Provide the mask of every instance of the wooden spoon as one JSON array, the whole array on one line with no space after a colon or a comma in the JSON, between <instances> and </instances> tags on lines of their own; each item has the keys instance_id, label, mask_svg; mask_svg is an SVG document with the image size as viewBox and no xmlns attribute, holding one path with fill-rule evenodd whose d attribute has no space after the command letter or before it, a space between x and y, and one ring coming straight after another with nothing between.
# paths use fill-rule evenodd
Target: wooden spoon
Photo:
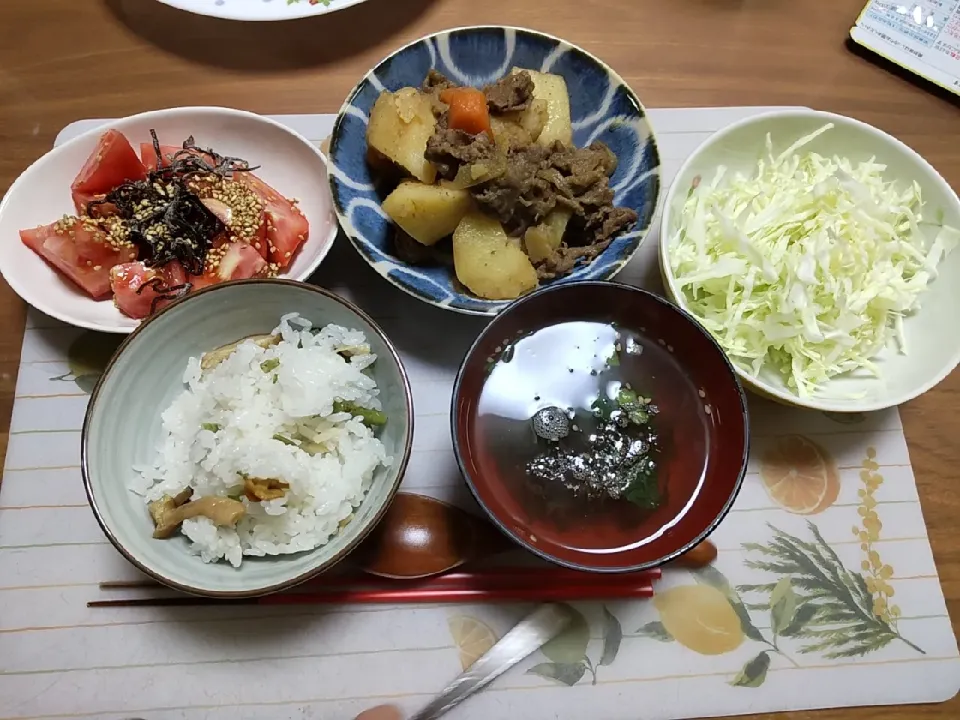
<instances>
[{"instance_id":1,"label":"wooden spoon","mask_svg":"<svg viewBox=\"0 0 960 720\"><path fill-rule=\"evenodd\" d=\"M393 579L416 579L447 572L466 563L521 547L491 524L455 506L428 496L411 493L398 493L383 519L350 558L351 562L370 574ZM699 568L709 564L717 557L717 549L709 540L705 540L670 564L688 568Z\"/></svg>"}]
</instances>

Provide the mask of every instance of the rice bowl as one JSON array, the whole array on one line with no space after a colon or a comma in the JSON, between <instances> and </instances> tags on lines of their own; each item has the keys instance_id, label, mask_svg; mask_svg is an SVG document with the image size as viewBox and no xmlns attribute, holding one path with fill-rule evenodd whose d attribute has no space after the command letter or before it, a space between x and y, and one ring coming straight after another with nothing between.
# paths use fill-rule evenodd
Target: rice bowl
<instances>
[{"instance_id":1,"label":"rice bowl","mask_svg":"<svg viewBox=\"0 0 960 720\"><path fill-rule=\"evenodd\" d=\"M154 465L139 468L131 487L153 507L190 489L190 503L200 498L222 498L241 514L234 524L217 525L213 516L202 513L182 520L181 532L190 540L189 550L208 563L222 559L239 568L243 556L264 556L309 551L323 544L349 519L365 494L377 467L393 461L362 415L381 414L376 382L363 372L377 361L362 332L331 324L318 329L296 314L283 316L266 343L248 339L232 346L218 359L214 352L188 360L183 380L187 387L162 414L164 436ZM208 358L215 358L205 370L201 363Z\"/></svg>"},{"instance_id":2,"label":"rice bowl","mask_svg":"<svg viewBox=\"0 0 960 720\"><path fill-rule=\"evenodd\" d=\"M276 279L233 282L204 289L163 309L136 329L113 356L90 397L82 430L80 466L87 497L95 518L109 541L137 569L171 588L208 597L246 598L289 588L328 570L348 556L383 517L404 476L413 442L413 404L409 381L396 349L375 321L349 301L316 286ZM335 502L323 508L311 528L296 527L307 534L293 542L314 549L258 555L242 554L239 568L227 561L205 562L194 542L180 531L180 522L168 539L154 539L155 525L148 508L146 492L157 484L156 470L170 434L163 416L185 391L184 374L189 358L200 358L205 375L210 356L243 338L266 336L293 310L320 330L330 325L361 333L377 361L361 370L375 385L380 411L387 420L372 431L384 455L367 478L363 470L373 463L364 450L365 465L356 472L364 489L359 499L347 484L330 496ZM248 488L234 485L227 496L208 497L239 502ZM299 493L288 505L303 507L296 477L285 492ZM203 421L196 414L193 434L183 432L192 445ZM305 441L289 427L286 438L299 445ZM332 519L347 512L344 503L353 506L348 522ZM299 402L308 396L298 387L289 394ZM316 456L302 461L313 466L322 461ZM326 490L333 480L318 478ZM312 433L311 443L318 439L315 424ZM338 529L327 537L331 523ZM205 449L191 462L199 463ZM308 382L297 368L296 377ZM304 410L293 407L292 416Z\"/></svg>"}]
</instances>

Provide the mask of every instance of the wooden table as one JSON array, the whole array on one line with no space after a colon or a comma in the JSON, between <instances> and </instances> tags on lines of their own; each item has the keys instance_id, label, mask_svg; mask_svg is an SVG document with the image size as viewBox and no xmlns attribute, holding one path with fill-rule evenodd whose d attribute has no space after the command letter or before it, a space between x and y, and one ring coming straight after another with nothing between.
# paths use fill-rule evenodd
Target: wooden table
<instances>
[{"instance_id":1,"label":"wooden table","mask_svg":"<svg viewBox=\"0 0 960 720\"><path fill-rule=\"evenodd\" d=\"M4 191L19 173L50 148L57 131L73 120L89 117L118 117L150 109L182 105L227 105L265 113L334 112L362 74L393 49L421 35L448 27L481 23L528 26L563 37L596 54L616 68L649 107L740 105L803 105L849 115L878 126L905 141L932 162L954 188L960 186L960 115L955 98L933 91L851 52L845 45L846 34L866 0L551 0L541 3L500 0L374 0L332 16L290 23L233 23L184 14L150 0L2 0L0 6L0 186ZM960 374L955 373L933 391L901 409L937 565L955 630L960 630L960 535L955 528L960 512L960 414ZM24 303L0 280L0 443L5 451L24 323ZM940 705L792 713L786 717L826 720L960 717L960 698Z\"/></svg>"}]
</instances>

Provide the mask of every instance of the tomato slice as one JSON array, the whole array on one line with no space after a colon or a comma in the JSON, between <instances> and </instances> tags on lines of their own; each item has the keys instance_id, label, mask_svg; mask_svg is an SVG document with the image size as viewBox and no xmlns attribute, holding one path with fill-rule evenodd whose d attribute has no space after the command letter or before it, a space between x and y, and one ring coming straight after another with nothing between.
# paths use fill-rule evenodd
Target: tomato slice
<instances>
[{"instance_id":1,"label":"tomato slice","mask_svg":"<svg viewBox=\"0 0 960 720\"><path fill-rule=\"evenodd\" d=\"M240 280L263 275L268 265L257 250L247 243L239 242L228 242L209 252L207 260L207 266L202 276L192 276L188 278L194 289L232 280Z\"/></svg>"},{"instance_id":2,"label":"tomato slice","mask_svg":"<svg viewBox=\"0 0 960 720\"><path fill-rule=\"evenodd\" d=\"M201 201L224 225L228 230L231 237L225 238L248 243L256 249L264 259L268 259L267 226L263 211L259 211L259 220L253 219L257 229L251 234L242 227L237 218L245 215L236 213L234 209L227 201L211 197L205 197ZM214 240L214 247L225 243L219 238ZM225 198L230 197L230 192L221 194ZM246 216L250 216L252 212L246 212Z\"/></svg>"},{"instance_id":3,"label":"tomato slice","mask_svg":"<svg viewBox=\"0 0 960 720\"><path fill-rule=\"evenodd\" d=\"M71 185L72 196L79 215L86 212L86 204L99 196L105 195L126 181L146 179L146 171L126 137L117 130L110 130L102 135L96 147Z\"/></svg>"},{"instance_id":4,"label":"tomato slice","mask_svg":"<svg viewBox=\"0 0 960 720\"><path fill-rule=\"evenodd\" d=\"M52 224L19 231L22 242L66 276L94 299L99 299L109 296L111 290L109 276L111 268L136 258L137 250L133 245L113 246L109 244L106 233L88 220L84 222L78 218L65 218Z\"/></svg>"},{"instance_id":5,"label":"tomato slice","mask_svg":"<svg viewBox=\"0 0 960 720\"><path fill-rule=\"evenodd\" d=\"M299 207L251 172L234 173L233 179L244 183L258 194L263 202L266 222L266 232L268 252L267 259L281 268L287 267L292 261L298 249L307 240L309 233L309 224Z\"/></svg>"},{"instance_id":6,"label":"tomato slice","mask_svg":"<svg viewBox=\"0 0 960 720\"><path fill-rule=\"evenodd\" d=\"M183 286L187 279L187 275L179 261L173 260L158 269L148 267L140 261L131 262L116 266L110 271L110 284L113 290L115 305L125 314L136 319L144 318L174 301L169 299L157 299L162 293L157 291ZM160 283L150 284L158 279Z\"/></svg>"},{"instance_id":7,"label":"tomato slice","mask_svg":"<svg viewBox=\"0 0 960 720\"><path fill-rule=\"evenodd\" d=\"M159 165L157 160L157 156L152 142L140 143L140 161L147 171L152 171L157 169ZM183 148L169 145L161 145L162 165L165 167L169 165L173 156Z\"/></svg>"},{"instance_id":8,"label":"tomato slice","mask_svg":"<svg viewBox=\"0 0 960 720\"><path fill-rule=\"evenodd\" d=\"M157 156L152 142L144 142L140 144L140 161L147 171L152 171L158 168ZM163 167L169 166L174 155L183 151L183 146L167 145L161 144L160 147ZM213 162L212 158L205 153L193 151L198 155L204 158L211 163Z\"/></svg>"}]
</instances>

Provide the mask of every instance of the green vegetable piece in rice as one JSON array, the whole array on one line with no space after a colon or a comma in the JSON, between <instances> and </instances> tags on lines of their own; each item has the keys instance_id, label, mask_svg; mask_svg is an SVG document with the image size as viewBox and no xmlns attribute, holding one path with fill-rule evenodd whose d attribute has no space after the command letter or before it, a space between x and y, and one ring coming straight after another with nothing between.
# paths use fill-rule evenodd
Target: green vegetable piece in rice
<instances>
[{"instance_id":1,"label":"green vegetable piece in rice","mask_svg":"<svg viewBox=\"0 0 960 720\"><path fill-rule=\"evenodd\" d=\"M276 440L284 444L292 446L297 446L297 443L293 440L281 434L275 434L271 437Z\"/></svg>"},{"instance_id":2,"label":"green vegetable piece in rice","mask_svg":"<svg viewBox=\"0 0 960 720\"><path fill-rule=\"evenodd\" d=\"M216 433L221 430L221 426L216 423L211 423L201 423L201 429Z\"/></svg>"},{"instance_id":3,"label":"green vegetable piece in rice","mask_svg":"<svg viewBox=\"0 0 960 720\"><path fill-rule=\"evenodd\" d=\"M325 444L306 441L302 441L300 445L301 449L311 455L321 454L329 451L329 448Z\"/></svg>"},{"instance_id":4,"label":"green vegetable piece in rice","mask_svg":"<svg viewBox=\"0 0 960 720\"><path fill-rule=\"evenodd\" d=\"M370 346L366 344L362 344L360 345L346 345L337 347L336 352L342 356L349 358L354 356L371 354L371 350Z\"/></svg>"},{"instance_id":5,"label":"green vegetable piece in rice","mask_svg":"<svg viewBox=\"0 0 960 720\"><path fill-rule=\"evenodd\" d=\"M264 373L268 373L276 369L280 364L280 360L276 358L272 358L264 361L260 365L261 369Z\"/></svg>"},{"instance_id":6,"label":"green vegetable piece in rice","mask_svg":"<svg viewBox=\"0 0 960 720\"><path fill-rule=\"evenodd\" d=\"M243 342L250 341L259 347L264 349L280 343L282 337L278 334L273 334L269 335L255 335L244 338L240 340L220 347L201 356L201 370L207 370L212 369L228 358Z\"/></svg>"},{"instance_id":7,"label":"green vegetable piece in rice","mask_svg":"<svg viewBox=\"0 0 960 720\"><path fill-rule=\"evenodd\" d=\"M333 406L334 412L343 412L360 417L363 423L369 426L381 426L386 424L387 420L387 415L381 411L368 408L359 405L353 402L344 400L335 400Z\"/></svg>"}]
</instances>

